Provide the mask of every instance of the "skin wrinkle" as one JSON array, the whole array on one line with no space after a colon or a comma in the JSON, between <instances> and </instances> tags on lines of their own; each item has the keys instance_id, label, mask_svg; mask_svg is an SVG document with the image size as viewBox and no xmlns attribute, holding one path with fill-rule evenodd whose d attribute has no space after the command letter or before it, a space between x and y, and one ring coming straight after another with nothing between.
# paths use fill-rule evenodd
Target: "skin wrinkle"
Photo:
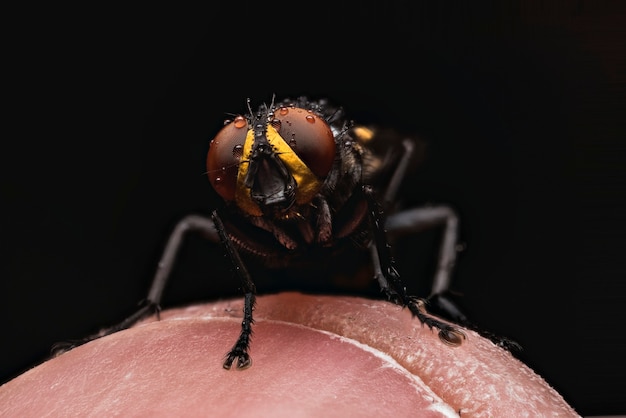
<instances>
[{"instance_id":1,"label":"skin wrinkle","mask_svg":"<svg viewBox=\"0 0 626 418\"><path fill-rule=\"evenodd\" d=\"M432 410L451 416L459 416L447 405L442 403L441 398L427 387L424 393L424 382L416 375L410 373L403 367L392 357L385 353L375 349L358 341L326 331L319 330L301 325L295 324L295 326L302 327L327 335L332 339L337 340L343 343L350 344L368 352L381 359L383 363L381 367L390 369L403 376L407 377L411 385L416 390L416 394L433 403ZM271 322L280 322L294 326L288 322L278 321Z\"/></svg>"}]
</instances>

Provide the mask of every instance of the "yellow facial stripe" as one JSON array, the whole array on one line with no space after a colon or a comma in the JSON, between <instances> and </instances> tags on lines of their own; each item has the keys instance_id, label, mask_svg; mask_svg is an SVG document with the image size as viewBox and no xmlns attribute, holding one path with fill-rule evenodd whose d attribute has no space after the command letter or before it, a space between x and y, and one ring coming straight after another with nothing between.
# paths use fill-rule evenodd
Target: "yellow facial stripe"
<instances>
[{"instance_id":1,"label":"yellow facial stripe","mask_svg":"<svg viewBox=\"0 0 626 418\"><path fill-rule=\"evenodd\" d=\"M252 201L250 195L251 189L245 186L245 178L249 168L249 161L254 140L254 132L251 128L247 133L243 148L243 152L238 170L237 183L235 194L235 200L238 206L246 212L254 216L261 216L262 212L256 203Z\"/></svg>"},{"instance_id":2,"label":"yellow facial stripe","mask_svg":"<svg viewBox=\"0 0 626 418\"><path fill-rule=\"evenodd\" d=\"M289 170L297 184L296 195L296 203L299 204L310 202L320 189L323 183L318 179L285 141L271 124L268 124L266 135L268 141L277 155ZM249 130L247 134L243 149L243 155L238 169L237 186L235 195L235 199L238 206L248 213L254 216L261 216L262 212L256 203L252 201L250 195L251 189L245 186L245 180L249 167L249 161L254 141L254 130Z\"/></svg>"}]
</instances>

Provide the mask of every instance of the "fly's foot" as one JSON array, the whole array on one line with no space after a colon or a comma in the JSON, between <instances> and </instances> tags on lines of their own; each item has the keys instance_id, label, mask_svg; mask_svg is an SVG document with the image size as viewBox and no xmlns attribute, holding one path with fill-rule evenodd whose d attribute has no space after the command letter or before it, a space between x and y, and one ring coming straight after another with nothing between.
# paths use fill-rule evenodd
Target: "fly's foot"
<instances>
[{"instance_id":1,"label":"fly's foot","mask_svg":"<svg viewBox=\"0 0 626 418\"><path fill-rule=\"evenodd\" d=\"M475 330L482 336L492 341L495 345L508 351L515 355L522 351L522 346L515 341L508 338L504 337L488 332L478 329Z\"/></svg>"},{"instance_id":2,"label":"fly's foot","mask_svg":"<svg viewBox=\"0 0 626 418\"><path fill-rule=\"evenodd\" d=\"M68 341L64 341L55 343L51 348L50 352L50 356L53 358L57 357L64 353L69 351L78 346L83 344L85 342L81 340L72 340Z\"/></svg>"},{"instance_id":3,"label":"fly's foot","mask_svg":"<svg viewBox=\"0 0 626 418\"><path fill-rule=\"evenodd\" d=\"M515 354L522 351L522 346L518 343L516 341L509 339L505 337L501 337L495 340L493 339L491 340L498 346L514 354Z\"/></svg>"},{"instance_id":4,"label":"fly's foot","mask_svg":"<svg viewBox=\"0 0 626 418\"><path fill-rule=\"evenodd\" d=\"M223 364L224 369L229 370L232 368L232 364L236 362L235 370L244 370L248 368L252 365L252 360L248 353L239 349L235 348L227 354L226 359Z\"/></svg>"},{"instance_id":5,"label":"fly's foot","mask_svg":"<svg viewBox=\"0 0 626 418\"><path fill-rule=\"evenodd\" d=\"M77 347L102 337L109 334L108 330L104 329L97 333L92 335L85 338L79 339L68 340L57 342L53 344L50 350L50 356L53 358L57 357Z\"/></svg>"},{"instance_id":6,"label":"fly's foot","mask_svg":"<svg viewBox=\"0 0 626 418\"><path fill-rule=\"evenodd\" d=\"M51 356L56 357L72 349L97 339L131 327L139 321L155 313L159 319L160 306L155 302L148 300L144 300L137 311L116 325L102 329L98 332L85 338L76 340L71 340L55 343L51 349Z\"/></svg>"},{"instance_id":7,"label":"fly's foot","mask_svg":"<svg viewBox=\"0 0 626 418\"><path fill-rule=\"evenodd\" d=\"M445 344L453 347L457 347L461 345L463 341L467 338L465 333L459 329L451 326L445 326L444 328L440 328L438 335L440 340Z\"/></svg>"},{"instance_id":8,"label":"fly's foot","mask_svg":"<svg viewBox=\"0 0 626 418\"><path fill-rule=\"evenodd\" d=\"M409 297L406 304L413 315L419 319L421 323L427 325L430 329L437 328L439 339L444 343L452 347L459 347L467 337L465 333L458 328L450 325L437 319L429 314L426 309L426 300L414 297Z\"/></svg>"}]
</instances>

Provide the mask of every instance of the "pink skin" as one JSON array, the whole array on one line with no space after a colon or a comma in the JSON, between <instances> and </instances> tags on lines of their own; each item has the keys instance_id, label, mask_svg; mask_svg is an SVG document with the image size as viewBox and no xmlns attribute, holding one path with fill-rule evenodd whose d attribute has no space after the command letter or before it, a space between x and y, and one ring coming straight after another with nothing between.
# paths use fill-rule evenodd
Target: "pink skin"
<instances>
[{"instance_id":1,"label":"pink skin","mask_svg":"<svg viewBox=\"0 0 626 418\"><path fill-rule=\"evenodd\" d=\"M187 416L289 416L373 416L455 416L472 417L537 416L580 417L540 376L509 354L471 331L465 331L467 338L460 347L450 347L441 342L436 333L421 325L408 311L390 303L359 298L303 295L297 292L259 297L255 315L254 335L250 352L254 363L248 370L222 369L224 357L239 333L243 301L238 299L163 311L159 322L151 318L130 329L95 340L35 367L0 387L0 416Z\"/></svg>"}]
</instances>

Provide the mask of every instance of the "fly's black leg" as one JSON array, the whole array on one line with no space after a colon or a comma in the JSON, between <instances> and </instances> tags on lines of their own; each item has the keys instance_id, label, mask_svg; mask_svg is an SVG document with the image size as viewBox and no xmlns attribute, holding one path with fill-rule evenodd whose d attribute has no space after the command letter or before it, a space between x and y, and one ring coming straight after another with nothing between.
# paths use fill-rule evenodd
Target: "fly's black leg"
<instances>
[{"instance_id":1,"label":"fly's black leg","mask_svg":"<svg viewBox=\"0 0 626 418\"><path fill-rule=\"evenodd\" d=\"M431 296L439 294L447 290L450 285L450 277L456 261L458 226L458 218L456 214L449 206L436 206L420 208L399 212L389 217L385 223L385 229L390 236L413 233L429 228L444 225L444 234L441 244L437 271L432 286ZM406 138L402 143L403 151L385 191L383 198L383 209L387 211L396 198L397 192L408 171L409 164L415 152L415 142Z\"/></svg>"},{"instance_id":2,"label":"fly's black leg","mask_svg":"<svg viewBox=\"0 0 626 418\"><path fill-rule=\"evenodd\" d=\"M459 346L466 337L461 330L435 318L427 313L424 300L407 294L406 288L395 267L390 248L383 225L383 214L382 209L375 199L372 189L368 186L364 186L363 190L368 202L373 233L373 241L371 245L372 256L377 279L382 290L391 301L401 306L408 307L412 314L431 329L436 327L440 340L451 346Z\"/></svg>"},{"instance_id":3,"label":"fly's black leg","mask_svg":"<svg viewBox=\"0 0 626 418\"><path fill-rule=\"evenodd\" d=\"M217 211L213 211L212 218L220 239L233 265L234 269L240 280L244 294L244 309L240 335L233 347L227 354L223 366L226 369L231 369L233 362L237 361L236 369L241 370L251 367L251 359L248 353L252 332L253 316L253 312L256 300L256 287L251 278L237 250L228 236Z\"/></svg>"},{"instance_id":4,"label":"fly's black leg","mask_svg":"<svg viewBox=\"0 0 626 418\"><path fill-rule=\"evenodd\" d=\"M437 269L429 298L442 293L448 290L450 286L451 274L456 262L458 227L458 218L455 212L449 206L429 206L402 211L392 215L385 221L385 227L389 236L395 237L408 234L412 234L433 227L444 226L444 231L440 246Z\"/></svg>"},{"instance_id":5,"label":"fly's black leg","mask_svg":"<svg viewBox=\"0 0 626 418\"><path fill-rule=\"evenodd\" d=\"M396 166L396 168L386 188L383 198L383 207L387 211L396 198L397 192L405 177L409 167L409 164L415 152L415 144L411 139L406 139L402 142L403 150L402 155Z\"/></svg>"},{"instance_id":6,"label":"fly's black leg","mask_svg":"<svg viewBox=\"0 0 626 418\"><path fill-rule=\"evenodd\" d=\"M58 356L74 348L100 338L128 328L142 319L156 313L158 314L159 307L146 301L143 301L139 309L121 322L112 326L101 329L99 332L80 339L59 342L54 344L51 349L51 356L54 357Z\"/></svg>"},{"instance_id":7,"label":"fly's black leg","mask_svg":"<svg viewBox=\"0 0 626 418\"><path fill-rule=\"evenodd\" d=\"M96 339L128 328L142 319L156 313L158 317L162 295L183 239L187 232L193 231L203 233L210 241L218 242L219 238L213 220L197 215L189 215L178 222L170 236L164 250L147 297L142 302L138 310L118 324L105 328L94 334L79 340L57 343L52 348L52 355L56 356L75 347Z\"/></svg>"},{"instance_id":8,"label":"fly's black leg","mask_svg":"<svg viewBox=\"0 0 626 418\"><path fill-rule=\"evenodd\" d=\"M387 220L385 224L388 235L394 237L418 232L431 227L444 226L444 234L440 248L438 266L432 287L430 295L427 299L427 303L431 310L441 314L452 321L464 327L475 331L484 337L489 339L499 346L513 352L518 351L522 348L516 342L481 329L468 318L453 299L449 291L451 275L456 261L458 225L458 218L454 211L446 206L430 206L403 211L392 215Z\"/></svg>"},{"instance_id":9,"label":"fly's black leg","mask_svg":"<svg viewBox=\"0 0 626 418\"><path fill-rule=\"evenodd\" d=\"M170 236L158 265L158 267L146 300L148 304L159 306L164 289L170 276L171 271L174 265L177 254L180 248L185 235L189 232L200 232L212 242L219 242L219 237L215 225L211 219L202 216L194 215L189 215L179 221Z\"/></svg>"}]
</instances>

